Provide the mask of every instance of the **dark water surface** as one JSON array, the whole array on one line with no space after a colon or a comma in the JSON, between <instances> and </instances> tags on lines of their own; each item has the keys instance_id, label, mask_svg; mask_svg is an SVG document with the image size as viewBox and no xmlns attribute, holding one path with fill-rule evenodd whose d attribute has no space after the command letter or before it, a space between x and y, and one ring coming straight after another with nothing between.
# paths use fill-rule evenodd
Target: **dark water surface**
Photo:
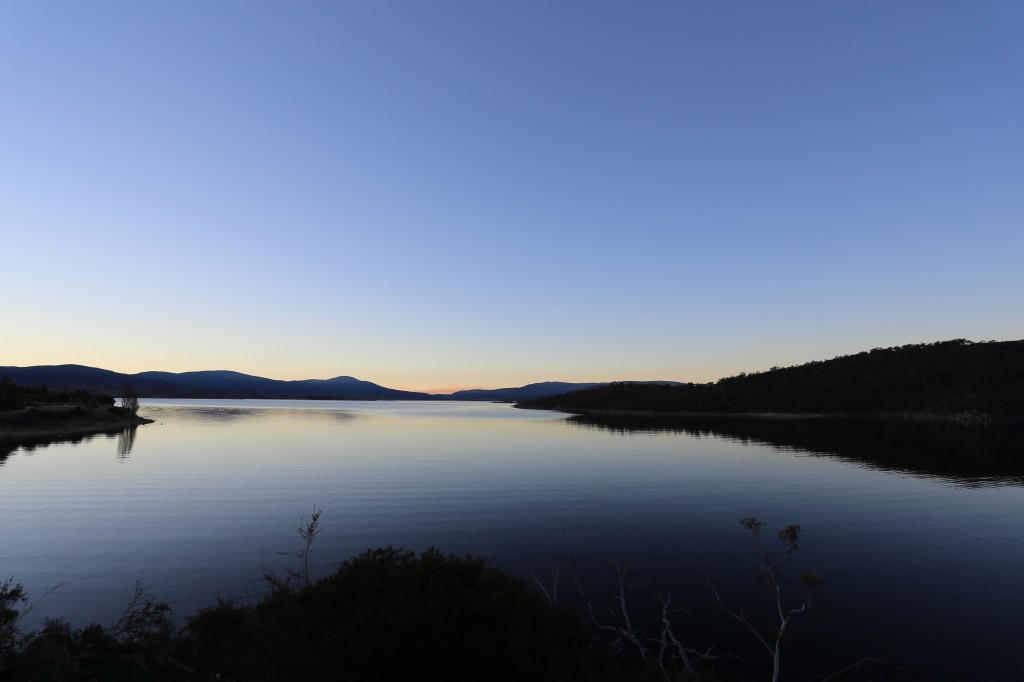
<instances>
[{"instance_id":1,"label":"dark water surface","mask_svg":"<svg viewBox=\"0 0 1024 682\"><path fill-rule=\"evenodd\" d=\"M755 515L769 522L761 541L770 548L776 531L793 522L802 525L801 545L786 570L793 577L810 570L826 580L810 613L795 617L783 660L783 679L807 679L869 656L893 661L927 679L1024 679L1024 466L1020 428L898 422L836 422L821 420L595 420L484 403L147 400L140 413L157 421L132 434L101 436L0 454L0 578L11 574L37 596L58 583L66 584L35 607L37 616L65 616L74 624L112 621L140 579L183 616L221 596L242 596L265 567L280 570L291 564L276 552L298 549L297 524L318 504L324 530L313 551L318 576L364 548L389 544L482 556L528 580L531 570L550 584L549 560L567 563L575 551L578 578L604 614L617 580L609 559L628 566L638 587L630 595L636 620L656 617L654 594L670 594L687 613L677 613L677 632L699 648L714 644L750 660L745 673L752 679L770 678L770 660L714 603L702 574L708 573L728 605L745 608L771 630L771 602L753 580L752 552L739 518ZM573 601L565 566L559 588L564 601Z\"/></svg>"}]
</instances>

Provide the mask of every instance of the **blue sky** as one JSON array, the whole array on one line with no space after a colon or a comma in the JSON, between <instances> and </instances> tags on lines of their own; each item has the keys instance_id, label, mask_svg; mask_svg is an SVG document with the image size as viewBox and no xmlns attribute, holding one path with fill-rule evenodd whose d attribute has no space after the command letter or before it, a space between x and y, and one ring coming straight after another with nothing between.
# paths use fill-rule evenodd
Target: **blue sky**
<instances>
[{"instance_id":1,"label":"blue sky","mask_svg":"<svg viewBox=\"0 0 1024 682\"><path fill-rule=\"evenodd\" d=\"M699 381L885 346L962 337L978 340L1024 339L1024 5L1018 2L571 2L12 2L0 3L0 252L7 284L0 316L0 365L80 363L123 371L230 369L287 380L350 375L391 386L420 389L514 385L543 380L675 379Z\"/></svg>"}]
</instances>

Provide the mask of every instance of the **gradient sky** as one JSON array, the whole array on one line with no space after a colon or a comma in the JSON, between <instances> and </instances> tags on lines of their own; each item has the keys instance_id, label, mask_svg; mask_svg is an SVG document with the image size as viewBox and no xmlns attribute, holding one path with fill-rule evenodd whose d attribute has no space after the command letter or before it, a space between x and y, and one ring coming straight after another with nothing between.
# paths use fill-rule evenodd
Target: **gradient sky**
<instances>
[{"instance_id":1,"label":"gradient sky","mask_svg":"<svg viewBox=\"0 0 1024 682\"><path fill-rule=\"evenodd\" d=\"M594 1L141 2L5 0L0 12L0 365L80 363L119 371L229 369L281 379L324 378L346 374L397 388L507 386L545 380L665 379L699 381L892 345L963 337L975 340L1024 339L1024 2L870 0L786 2Z\"/></svg>"}]
</instances>

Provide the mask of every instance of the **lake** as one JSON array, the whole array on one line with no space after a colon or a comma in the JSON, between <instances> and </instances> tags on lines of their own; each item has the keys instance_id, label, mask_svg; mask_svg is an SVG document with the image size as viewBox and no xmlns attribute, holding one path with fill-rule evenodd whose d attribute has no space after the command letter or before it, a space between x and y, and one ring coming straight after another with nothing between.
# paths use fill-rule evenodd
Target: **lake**
<instances>
[{"instance_id":1,"label":"lake","mask_svg":"<svg viewBox=\"0 0 1024 682\"><path fill-rule=\"evenodd\" d=\"M770 659L715 603L703 574L713 581L727 606L746 609L770 632L772 601L756 583L751 539L738 520L753 515L768 522L761 539L764 548L781 550L774 533L792 522L802 525L799 549L783 570L794 579L805 569L825 578L810 612L794 617L783 657L783 679L806 679L871 656L893 662L926 679L1019 679L1024 677L1024 469L1020 426L970 427L945 423L807 420L597 420L488 403L291 401L143 400L140 414L156 420L131 434L99 436L0 453L0 574L15 576L35 598L63 583L36 606L35 616L65 616L75 625L113 621L140 579L182 618L221 595L238 597L257 589L264 568L281 571L296 564L280 553L299 549L298 524L321 507L323 532L313 547L314 574L321 575L365 548L390 545L487 557L501 568L532 581L531 571L550 588L552 563L561 562L559 589L563 603L579 603L568 563L575 554L575 573L601 615L613 604L617 566L627 566L637 587L629 593L634 615L657 629L654 594L670 594L685 613L676 614L677 631L693 646L714 646L747 658L749 678L770 678Z\"/></svg>"}]
</instances>

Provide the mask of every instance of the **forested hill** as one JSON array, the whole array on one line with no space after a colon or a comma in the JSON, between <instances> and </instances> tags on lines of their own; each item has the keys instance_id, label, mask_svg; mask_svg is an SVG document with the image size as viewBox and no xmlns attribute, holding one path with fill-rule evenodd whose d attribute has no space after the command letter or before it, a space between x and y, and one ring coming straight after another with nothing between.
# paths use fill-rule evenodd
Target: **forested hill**
<instances>
[{"instance_id":1,"label":"forested hill","mask_svg":"<svg viewBox=\"0 0 1024 682\"><path fill-rule=\"evenodd\" d=\"M683 384L674 386L651 384L617 384L519 403L518 407L560 410L570 412L739 413L913 414L1024 417L1024 341L978 342L958 340L881 349L752 374L742 374L706 384Z\"/></svg>"}]
</instances>

